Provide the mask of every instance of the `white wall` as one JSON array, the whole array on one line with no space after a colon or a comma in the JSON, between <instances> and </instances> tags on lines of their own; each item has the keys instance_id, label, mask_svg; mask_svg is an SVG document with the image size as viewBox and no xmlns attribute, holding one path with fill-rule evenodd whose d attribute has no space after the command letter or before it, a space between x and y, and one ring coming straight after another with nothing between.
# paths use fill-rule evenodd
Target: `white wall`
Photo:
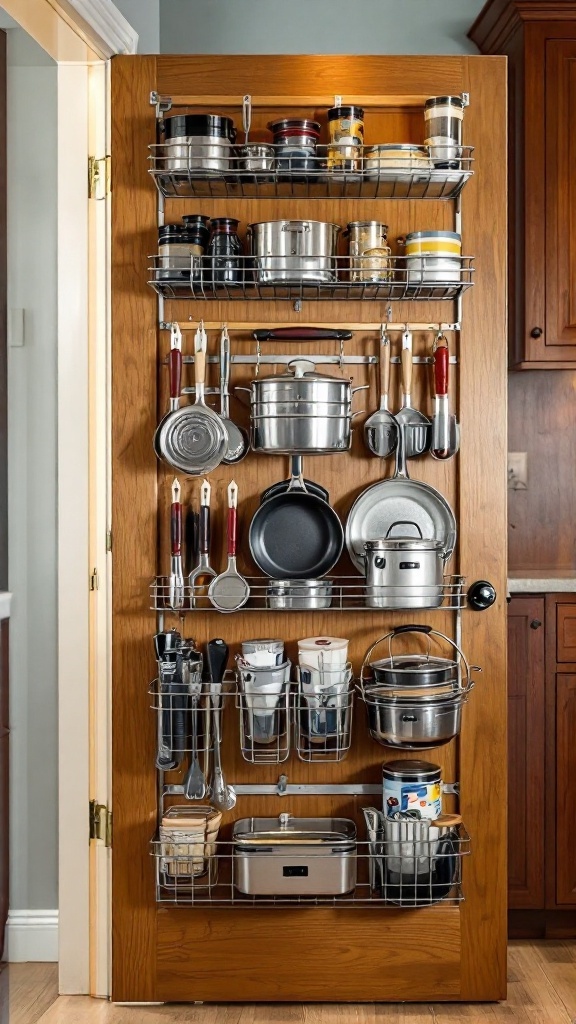
<instances>
[{"instance_id":1,"label":"white wall","mask_svg":"<svg viewBox=\"0 0 576 1024\"><path fill-rule=\"evenodd\" d=\"M160 50L164 53L301 54L476 53L476 48L465 36L485 0L161 0Z\"/></svg>"},{"instance_id":2,"label":"white wall","mask_svg":"<svg viewBox=\"0 0 576 1024\"><path fill-rule=\"evenodd\" d=\"M8 348L9 587L13 594L10 647L10 714L11 910L57 908L57 734L56 559L56 360L57 356L56 257L56 159L57 74L55 65L20 29L8 30L7 120L8 162L8 309L25 309L25 346Z\"/></svg>"}]
</instances>

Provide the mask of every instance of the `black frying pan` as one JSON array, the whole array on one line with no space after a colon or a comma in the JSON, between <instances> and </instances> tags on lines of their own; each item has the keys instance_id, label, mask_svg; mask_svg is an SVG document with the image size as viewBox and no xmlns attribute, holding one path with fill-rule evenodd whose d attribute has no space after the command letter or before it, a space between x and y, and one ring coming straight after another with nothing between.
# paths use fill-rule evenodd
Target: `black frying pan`
<instances>
[{"instance_id":1,"label":"black frying pan","mask_svg":"<svg viewBox=\"0 0 576 1024\"><path fill-rule=\"evenodd\" d=\"M342 523L333 508L322 498L307 491L302 476L292 474L288 490L268 498L260 505L251 522L249 532L249 546L254 561L264 574L276 579L316 579L325 575L334 567L343 550L344 534Z\"/></svg>"}]
</instances>

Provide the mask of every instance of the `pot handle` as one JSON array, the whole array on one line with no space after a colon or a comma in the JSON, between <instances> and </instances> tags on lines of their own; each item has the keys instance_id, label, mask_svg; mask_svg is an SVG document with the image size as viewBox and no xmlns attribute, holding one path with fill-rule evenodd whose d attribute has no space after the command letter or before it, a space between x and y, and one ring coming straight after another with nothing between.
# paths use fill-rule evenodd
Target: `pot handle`
<instances>
[{"instance_id":1,"label":"pot handle","mask_svg":"<svg viewBox=\"0 0 576 1024\"><path fill-rule=\"evenodd\" d=\"M364 657L361 668L359 679L361 691L364 694L364 674L368 661L376 647L386 640L391 642L392 638L402 633L415 632L426 634L429 638L434 635L446 641L458 654L465 667L466 684L462 689L462 694L467 694L474 684L471 678L472 671L483 671L479 666L471 666L461 648L451 638L429 626L423 625L407 625L398 627L379 638L371 645Z\"/></svg>"},{"instance_id":2,"label":"pot handle","mask_svg":"<svg viewBox=\"0 0 576 1024\"><path fill-rule=\"evenodd\" d=\"M296 359L288 363L288 367L294 374L294 378L302 378L305 373L315 371L315 364L312 360L302 359Z\"/></svg>"},{"instance_id":3,"label":"pot handle","mask_svg":"<svg viewBox=\"0 0 576 1024\"><path fill-rule=\"evenodd\" d=\"M429 635L430 633L435 632L431 626L425 625L404 625L395 628L389 635L391 638L400 634L408 632L417 632Z\"/></svg>"},{"instance_id":4,"label":"pot handle","mask_svg":"<svg viewBox=\"0 0 576 1024\"><path fill-rule=\"evenodd\" d=\"M310 226L307 222L297 221L287 221L282 224L281 231L286 232L303 233L311 230Z\"/></svg>"},{"instance_id":5,"label":"pot handle","mask_svg":"<svg viewBox=\"0 0 576 1024\"><path fill-rule=\"evenodd\" d=\"M423 539L422 531L418 524L412 521L396 521L390 526L386 535L387 540L390 536L392 531L396 526L401 525L405 525L414 526L418 532L420 539Z\"/></svg>"}]
</instances>

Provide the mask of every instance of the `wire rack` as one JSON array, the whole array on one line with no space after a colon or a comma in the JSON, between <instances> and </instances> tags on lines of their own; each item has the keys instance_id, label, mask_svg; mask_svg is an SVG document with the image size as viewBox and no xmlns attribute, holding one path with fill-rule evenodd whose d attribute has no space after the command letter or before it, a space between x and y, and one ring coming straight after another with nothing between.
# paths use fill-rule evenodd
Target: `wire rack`
<instances>
[{"instance_id":1,"label":"wire rack","mask_svg":"<svg viewBox=\"0 0 576 1024\"><path fill-rule=\"evenodd\" d=\"M437 269L437 257L421 256L378 257L391 265L375 272L371 256L348 256L302 257L309 269L286 269L286 264L300 257L255 256L192 256L190 273L178 269L172 277L165 266L165 257L156 254L149 257L150 268L148 284L164 298L214 301L289 300L325 301L330 300L380 300L384 301L417 300L449 300L457 298L473 284L473 256L451 257L455 269ZM352 258L356 269L351 271ZM316 268L309 267L314 261Z\"/></svg>"},{"instance_id":2,"label":"wire rack","mask_svg":"<svg viewBox=\"0 0 576 1024\"><path fill-rule=\"evenodd\" d=\"M457 575L444 576L444 582L441 586L413 587L368 587L364 578L356 576L326 577L326 582L331 584L331 592L324 598L321 610L326 611L431 610L439 608L443 610L461 610L465 605L466 598L463 592L465 577ZM259 577L246 577L250 590L250 598L239 612L285 611L300 612L311 609L305 597L292 597L290 608L281 603L275 591L275 580ZM194 587L185 589L184 605L176 610L180 614L191 611L198 612L216 612L208 595L208 584L197 583ZM151 609L162 612L170 610L170 578L165 576L158 576L151 582L150 589ZM317 598L313 610L319 610Z\"/></svg>"},{"instance_id":3,"label":"wire rack","mask_svg":"<svg viewBox=\"0 0 576 1024\"><path fill-rule=\"evenodd\" d=\"M246 876L246 853L241 854L232 842L203 843L201 838L189 843L165 843L156 832L149 850L155 861L157 902L163 904L247 909L336 907L341 909L394 906L407 909L438 904L457 904L464 899L462 888L462 861L471 851L470 836L461 824L439 840L411 842L361 841L353 843L346 853L345 873L350 890L338 895L316 894L249 895L241 890ZM338 849L328 844L327 848L302 852L302 847L276 858L269 847L253 845L248 856L254 858L249 867L254 878L260 869L277 874L278 888L290 888L283 878L323 878L332 873ZM303 886L296 881L294 888L301 890Z\"/></svg>"},{"instance_id":4,"label":"wire rack","mask_svg":"<svg viewBox=\"0 0 576 1024\"><path fill-rule=\"evenodd\" d=\"M446 153L435 147L427 147L427 154L416 162L412 157L398 157L376 166L370 158L370 146L360 147L349 167L328 169L327 165L329 145L317 145L315 156L290 155L283 146L269 145L269 166L262 170L246 169L238 149L231 148L229 157L222 150L214 168L206 170L198 164L209 158L208 147L187 145L169 146L156 144L150 146L149 171L160 193L167 198L219 198L224 197L250 199L270 198L343 199L415 199L448 200L457 198L473 172L473 147L461 147L459 158L452 167L440 166Z\"/></svg>"},{"instance_id":5,"label":"wire rack","mask_svg":"<svg viewBox=\"0 0 576 1024\"><path fill-rule=\"evenodd\" d=\"M312 694L299 691L294 694L294 744L299 759L304 762L313 763L339 762L345 759L349 751L351 744L354 707L354 690L349 690L343 693L327 694L322 693Z\"/></svg>"}]
</instances>

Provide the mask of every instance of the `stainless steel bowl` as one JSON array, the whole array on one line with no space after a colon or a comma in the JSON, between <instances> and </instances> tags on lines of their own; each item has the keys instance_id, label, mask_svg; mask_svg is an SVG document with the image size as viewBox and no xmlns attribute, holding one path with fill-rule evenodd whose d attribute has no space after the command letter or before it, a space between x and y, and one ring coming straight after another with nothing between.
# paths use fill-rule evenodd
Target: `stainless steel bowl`
<instances>
[{"instance_id":1,"label":"stainless steel bowl","mask_svg":"<svg viewBox=\"0 0 576 1024\"><path fill-rule=\"evenodd\" d=\"M273 169L275 162L275 152L274 147L268 144L258 143L249 143L237 148L237 164L240 170L245 170L254 173L259 173L269 171Z\"/></svg>"},{"instance_id":2,"label":"stainless steel bowl","mask_svg":"<svg viewBox=\"0 0 576 1024\"><path fill-rule=\"evenodd\" d=\"M313 610L329 608L332 603L332 580L277 580L267 586L267 606L272 609L285 610L291 609L308 610Z\"/></svg>"}]
</instances>

